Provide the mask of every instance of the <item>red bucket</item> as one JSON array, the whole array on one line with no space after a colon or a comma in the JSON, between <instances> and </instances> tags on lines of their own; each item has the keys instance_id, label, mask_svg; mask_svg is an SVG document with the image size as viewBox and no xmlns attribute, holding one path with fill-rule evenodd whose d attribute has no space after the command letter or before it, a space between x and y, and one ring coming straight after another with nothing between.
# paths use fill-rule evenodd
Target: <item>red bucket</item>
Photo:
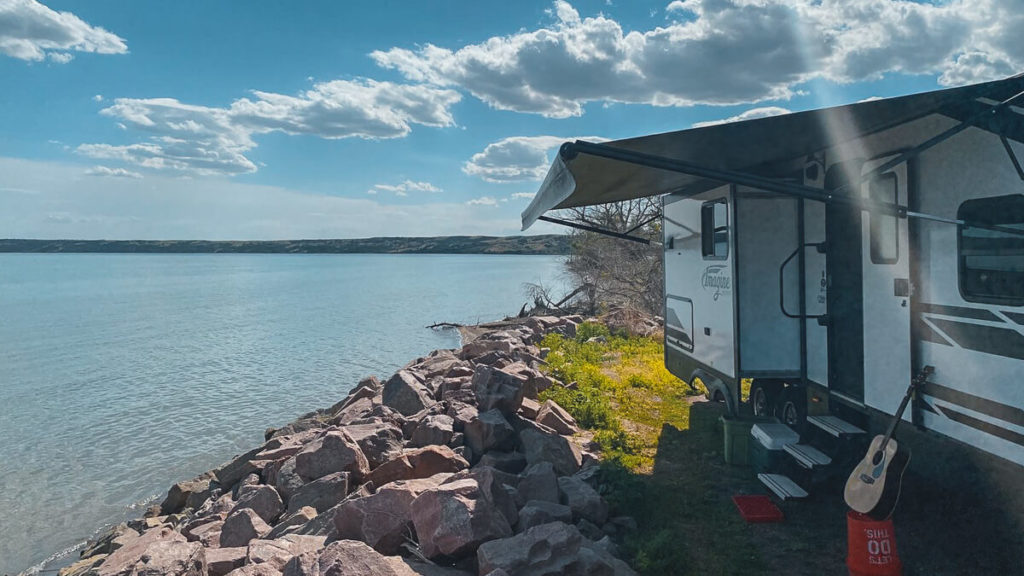
<instances>
[{"instance_id":1,"label":"red bucket","mask_svg":"<svg viewBox=\"0 0 1024 576\"><path fill-rule=\"evenodd\" d=\"M851 576L901 576L902 566L897 553L893 522L889 520L877 521L868 516L851 510L847 514L848 542L848 553L846 562Z\"/></svg>"}]
</instances>

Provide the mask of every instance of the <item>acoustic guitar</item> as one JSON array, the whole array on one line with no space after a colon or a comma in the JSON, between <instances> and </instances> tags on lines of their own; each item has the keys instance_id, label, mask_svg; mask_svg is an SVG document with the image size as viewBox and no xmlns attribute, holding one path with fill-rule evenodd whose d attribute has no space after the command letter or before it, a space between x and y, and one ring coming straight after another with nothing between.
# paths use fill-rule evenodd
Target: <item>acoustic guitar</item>
<instances>
[{"instance_id":1,"label":"acoustic guitar","mask_svg":"<svg viewBox=\"0 0 1024 576\"><path fill-rule=\"evenodd\" d=\"M909 461L909 451L900 451L896 440L892 437L916 388L922 384L935 369L927 365L911 382L890 426L885 434L874 437L864 458L855 468L846 482L843 498L851 509L877 519L888 518L895 507L901 487L903 473Z\"/></svg>"}]
</instances>

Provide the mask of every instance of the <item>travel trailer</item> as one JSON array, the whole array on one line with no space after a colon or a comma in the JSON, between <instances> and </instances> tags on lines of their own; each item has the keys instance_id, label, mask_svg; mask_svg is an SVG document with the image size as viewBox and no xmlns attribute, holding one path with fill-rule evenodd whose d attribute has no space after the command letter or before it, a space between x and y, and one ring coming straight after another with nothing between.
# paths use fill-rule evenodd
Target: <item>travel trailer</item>
<instances>
[{"instance_id":1,"label":"travel trailer","mask_svg":"<svg viewBox=\"0 0 1024 576\"><path fill-rule=\"evenodd\" d=\"M533 202L523 213L524 230L539 219L571 225L548 211L659 195L662 199L665 318L665 364L672 373L689 382L698 379L734 413L749 409L758 415L773 415L799 433L816 432L840 438L886 427L915 375L923 382L903 418L928 435L942 435L1020 467L1024 465L1024 168L1024 79L1024 75L978 85L602 143L570 142L563 145ZM820 451L795 445L787 450L807 468L826 461ZM769 485L780 497L799 495L799 488ZM741 381L752 379L748 402L740 402Z\"/></svg>"}]
</instances>

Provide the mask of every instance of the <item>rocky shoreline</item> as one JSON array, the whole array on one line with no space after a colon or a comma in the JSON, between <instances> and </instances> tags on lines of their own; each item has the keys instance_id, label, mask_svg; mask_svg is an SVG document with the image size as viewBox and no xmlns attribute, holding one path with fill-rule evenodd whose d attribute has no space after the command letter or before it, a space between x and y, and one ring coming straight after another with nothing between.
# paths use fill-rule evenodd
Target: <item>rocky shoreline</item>
<instances>
[{"instance_id":1,"label":"rocky shoreline","mask_svg":"<svg viewBox=\"0 0 1024 576\"><path fill-rule=\"evenodd\" d=\"M302 576L385 575L405 576L630 575L636 573L617 557L614 540L636 526L630 517L612 518L595 485L598 460L570 415L554 402L538 403L538 393L552 386L570 386L540 372L547 351L536 346L549 331L574 336L581 317L534 317L478 335L458 350L438 350L407 365L383 383L374 377L364 379L333 407L313 412L282 428L267 430L266 443L199 477L172 486L163 502L141 518L112 528L86 546L78 562L61 570L58 576Z\"/></svg>"}]
</instances>

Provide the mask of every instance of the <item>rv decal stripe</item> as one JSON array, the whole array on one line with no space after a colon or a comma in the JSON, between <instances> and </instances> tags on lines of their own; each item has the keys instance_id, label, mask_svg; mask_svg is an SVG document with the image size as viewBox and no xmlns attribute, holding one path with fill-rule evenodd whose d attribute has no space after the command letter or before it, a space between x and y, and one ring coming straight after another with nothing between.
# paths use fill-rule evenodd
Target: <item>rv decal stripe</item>
<instances>
[{"instance_id":1,"label":"rv decal stripe","mask_svg":"<svg viewBox=\"0 0 1024 576\"><path fill-rule=\"evenodd\" d=\"M932 317L928 320L963 348L1000 356L1024 360L1024 335L1012 329L959 322Z\"/></svg>"},{"instance_id":2,"label":"rv decal stripe","mask_svg":"<svg viewBox=\"0 0 1024 576\"><path fill-rule=\"evenodd\" d=\"M1024 313L1011 312L1007 311L1002 311L1003 314L1009 318L1014 322L1021 325L1024 325Z\"/></svg>"},{"instance_id":3,"label":"rv decal stripe","mask_svg":"<svg viewBox=\"0 0 1024 576\"><path fill-rule=\"evenodd\" d=\"M998 322L1004 322L1003 320L988 310L977 308L925 303L920 303L921 312L971 319Z\"/></svg>"},{"instance_id":4,"label":"rv decal stripe","mask_svg":"<svg viewBox=\"0 0 1024 576\"><path fill-rule=\"evenodd\" d=\"M923 316L917 315L915 318L916 337L921 340L928 341L934 343L949 346L953 344L940 334L926 322L924 321Z\"/></svg>"},{"instance_id":5,"label":"rv decal stripe","mask_svg":"<svg viewBox=\"0 0 1024 576\"><path fill-rule=\"evenodd\" d=\"M929 381L925 383L923 393L940 400L990 416L1024 428L1024 409L1004 404L947 387Z\"/></svg>"},{"instance_id":6,"label":"rv decal stripe","mask_svg":"<svg viewBox=\"0 0 1024 576\"><path fill-rule=\"evenodd\" d=\"M1024 447L1024 435L1008 429L1003 428L959 412L943 406L942 411L949 419L959 423L1019 445Z\"/></svg>"}]
</instances>

